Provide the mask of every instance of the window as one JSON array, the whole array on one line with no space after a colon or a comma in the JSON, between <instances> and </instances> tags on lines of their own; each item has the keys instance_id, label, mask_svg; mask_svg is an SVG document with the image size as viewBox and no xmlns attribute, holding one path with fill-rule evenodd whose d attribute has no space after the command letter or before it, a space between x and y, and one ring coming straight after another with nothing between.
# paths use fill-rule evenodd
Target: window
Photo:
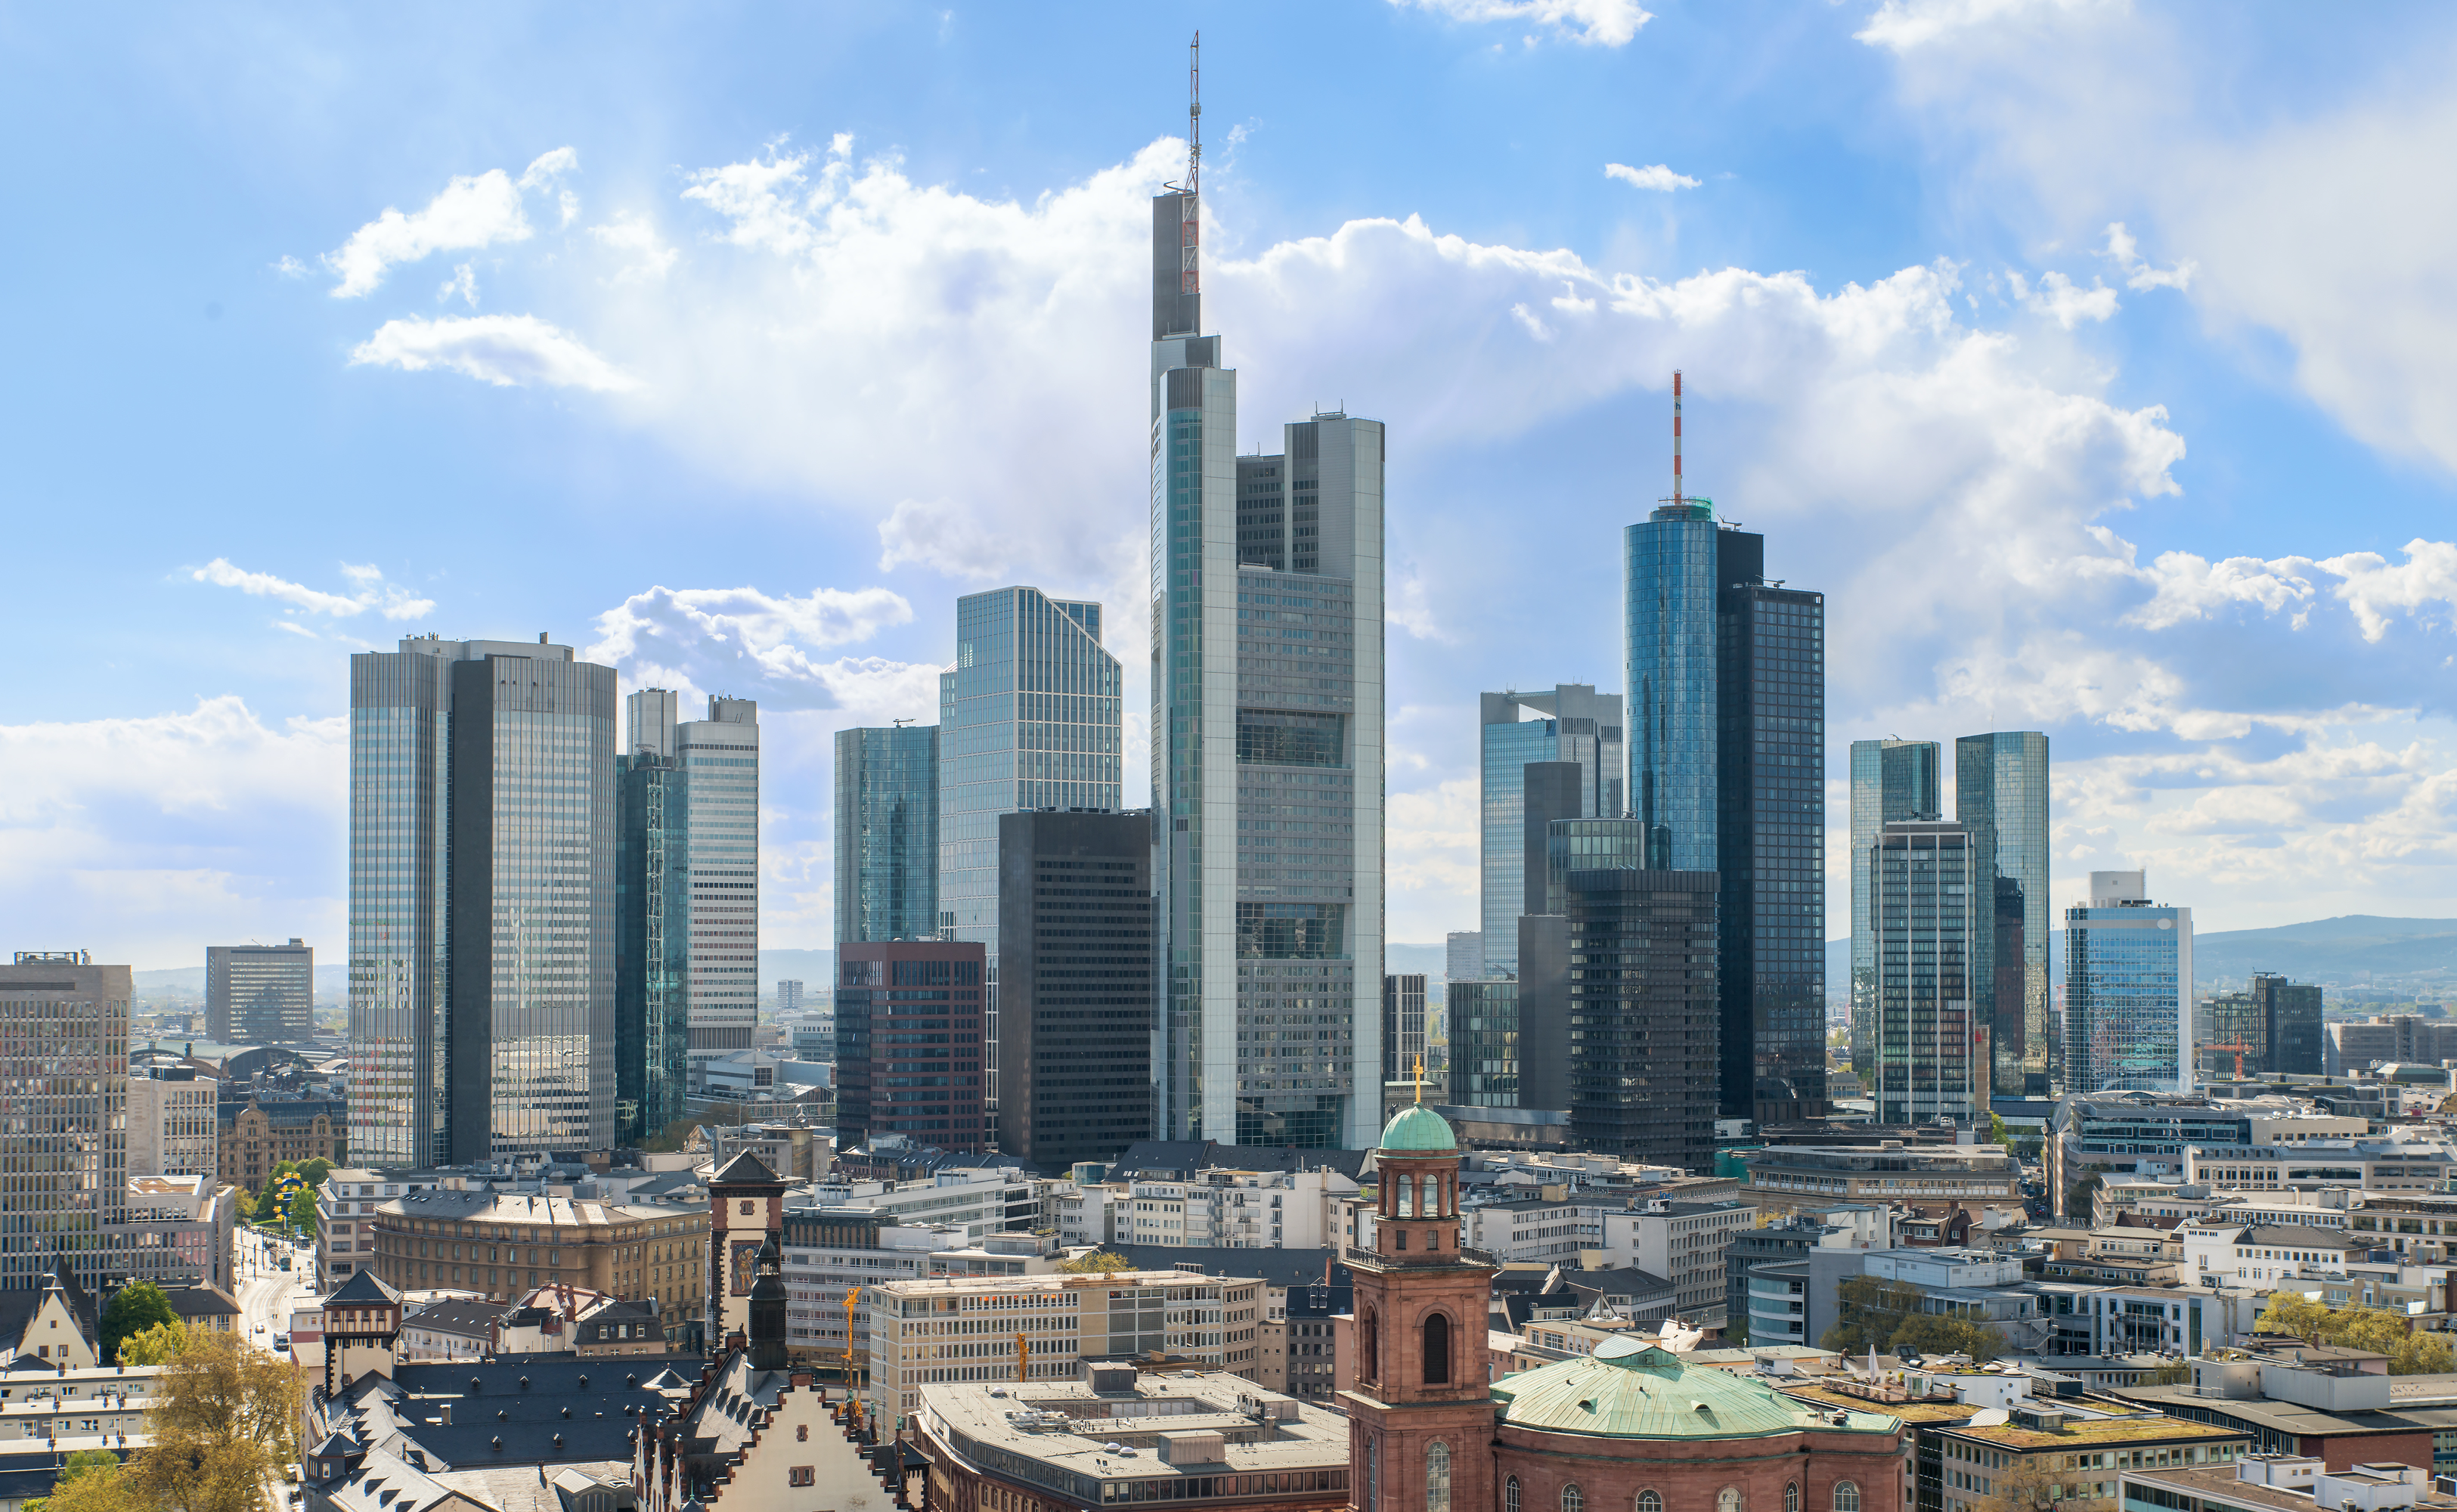
<instances>
[{"instance_id":1,"label":"window","mask_svg":"<svg viewBox=\"0 0 2457 1512\"><path fill-rule=\"evenodd\" d=\"M1373 1310L1368 1309L1362 1324L1361 1379L1378 1382L1378 1315Z\"/></svg>"},{"instance_id":2,"label":"window","mask_svg":"<svg viewBox=\"0 0 2457 1512\"><path fill-rule=\"evenodd\" d=\"M1737 1487L1727 1485L1718 1492L1716 1504L1718 1512L1738 1512L1741 1504L1741 1496Z\"/></svg>"},{"instance_id":3,"label":"window","mask_svg":"<svg viewBox=\"0 0 2457 1512\"><path fill-rule=\"evenodd\" d=\"M1833 1512L1860 1512L1861 1502L1860 1490L1854 1481L1843 1481L1836 1483L1833 1493Z\"/></svg>"},{"instance_id":4,"label":"window","mask_svg":"<svg viewBox=\"0 0 2457 1512\"><path fill-rule=\"evenodd\" d=\"M1800 1512L1800 1490L1797 1482L1788 1482L1786 1487L1784 1497L1784 1512Z\"/></svg>"},{"instance_id":5,"label":"window","mask_svg":"<svg viewBox=\"0 0 2457 1512\"><path fill-rule=\"evenodd\" d=\"M789 1485L796 1487L806 1487L815 1485L815 1466L791 1466L789 1470Z\"/></svg>"},{"instance_id":6,"label":"window","mask_svg":"<svg viewBox=\"0 0 2457 1512\"><path fill-rule=\"evenodd\" d=\"M1425 1512L1451 1512L1451 1453L1446 1443L1436 1440L1427 1447Z\"/></svg>"},{"instance_id":7,"label":"window","mask_svg":"<svg viewBox=\"0 0 2457 1512\"><path fill-rule=\"evenodd\" d=\"M1506 1479L1503 1490L1503 1512L1521 1512L1521 1502L1520 1483L1515 1475Z\"/></svg>"},{"instance_id":8,"label":"window","mask_svg":"<svg viewBox=\"0 0 2457 1512\"><path fill-rule=\"evenodd\" d=\"M809 1435L809 1427L808 1423L796 1424L796 1441L807 1441Z\"/></svg>"},{"instance_id":9,"label":"window","mask_svg":"<svg viewBox=\"0 0 2457 1512\"><path fill-rule=\"evenodd\" d=\"M1559 1512L1582 1512L1583 1497L1576 1482L1564 1484L1559 1495Z\"/></svg>"},{"instance_id":10,"label":"window","mask_svg":"<svg viewBox=\"0 0 2457 1512\"><path fill-rule=\"evenodd\" d=\"M1443 1314L1435 1313L1427 1317L1422 1327L1423 1365L1423 1379L1425 1384L1448 1384L1451 1379L1450 1359L1451 1352L1449 1320Z\"/></svg>"},{"instance_id":11,"label":"window","mask_svg":"<svg viewBox=\"0 0 2457 1512\"><path fill-rule=\"evenodd\" d=\"M1640 1491L1636 1502L1637 1512L1662 1512L1662 1502L1659 1493L1651 1488Z\"/></svg>"}]
</instances>

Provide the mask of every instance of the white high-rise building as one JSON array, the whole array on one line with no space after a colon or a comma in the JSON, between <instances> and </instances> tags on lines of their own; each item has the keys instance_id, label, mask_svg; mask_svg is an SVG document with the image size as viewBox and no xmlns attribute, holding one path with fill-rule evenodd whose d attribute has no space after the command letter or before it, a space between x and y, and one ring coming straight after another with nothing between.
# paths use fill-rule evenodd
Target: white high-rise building
<instances>
[{"instance_id":1,"label":"white high-rise building","mask_svg":"<svg viewBox=\"0 0 2457 1512\"><path fill-rule=\"evenodd\" d=\"M708 1063L751 1047L757 1011L759 731L756 701L721 696L710 697L708 719L679 720L679 694L649 688L628 697L628 758L635 766L655 762L683 779L669 787L662 818L664 894L677 901L689 897L679 921L663 921L661 940L648 948L686 997L688 1087L697 1089ZM665 1127L655 1118L680 1115L679 1101L649 1093L658 1111L648 1121L648 1132ZM680 823L671 810L676 797L681 799Z\"/></svg>"},{"instance_id":2,"label":"white high-rise building","mask_svg":"<svg viewBox=\"0 0 2457 1512\"><path fill-rule=\"evenodd\" d=\"M1239 456L1236 372L1222 365L1221 338L1200 334L1199 197L1192 183L1154 197L1154 294L1150 374L1152 792L1162 858L1155 880L1168 945L1153 1057L1164 1137L1316 1148L1368 1149L1378 1134L1384 913L1384 425L1329 410L1285 425L1279 452Z\"/></svg>"}]
</instances>

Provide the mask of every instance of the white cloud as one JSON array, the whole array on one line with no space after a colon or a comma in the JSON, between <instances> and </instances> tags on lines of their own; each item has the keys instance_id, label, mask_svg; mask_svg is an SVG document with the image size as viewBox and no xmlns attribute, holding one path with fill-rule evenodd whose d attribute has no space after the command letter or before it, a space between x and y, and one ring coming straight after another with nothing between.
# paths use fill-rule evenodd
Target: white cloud
<instances>
[{"instance_id":1,"label":"white cloud","mask_svg":"<svg viewBox=\"0 0 2457 1512\"><path fill-rule=\"evenodd\" d=\"M664 243L653 221L644 215L624 211L609 221L588 228L591 237L626 257L628 260L611 281L661 280L679 258L679 252Z\"/></svg>"},{"instance_id":2,"label":"white cloud","mask_svg":"<svg viewBox=\"0 0 2457 1512\"><path fill-rule=\"evenodd\" d=\"M518 182L522 190L542 189L555 185L562 176L577 171L578 157L574 148L567 146L548 151L534 159L523 173Z\"/></svg>"},{"instance_id":3,"label":"white cloud","mask_svg":"<svg viewBox=\"0 0 2457 1512\"><path fill-rule=\"evenodd\" d=\"M2015 295L2030 312L2055 320L2062 328L2069 331L2081 321L2105 321L2118 309L2118 294L2095 280L2091 288L2082 290L2061 272L2048 271L2034 289L2020 273L2008 270L2007 279Z\"/></svg>"},{"instance_id":4,"label":"white cloud","mask_svg":"<svg viewBox=\"0 0 2457 1512\"><path fill-rule=\"evenodd\" d=\"M402 620L422 617L435 609L434 600L419 597L400 586L386 582L377 567L342 564L342 571L356 587L350 595L329 593L270 574L243 570L219 557L190 572L191 580L237 590L250 596L270 598L307 611L340 618L353 616L372 609L387 619Z\"/></svg>"},{"instance_id":5,"label":"white cloud","mask_svg":"<svg viewBox=\"0 0 2457 1512\"><path fill-rule=\"evenodd\" d=\"M807 596L771 594L754 588L676 590L660 587L633 595L597 620L598 640L584 653L588 659L614 665L629 683L676 686L707 693L724 692L776 700L782 707L825 708L874 696L881 683L901 687L904 665L865 657L820 661L814 652L868 639L881 629L910 622L914 614L907 600L887 589L816 589Z\"/></svg>"},{"instance_id":6,"label":"white cloud","mask_svg":"<svg viewBox=\"0 0 2457 1512\"><path fill-rule=\"evenodd\" d=\"M462 297L469 307L475 308L478 299L473 263L462 263L456 270L455 277L440 287L438 294L438 302L447 302L456 295Z\"/></svg>"},{"instance_id":7,"label":"white cloud","mask_svg":"<svg viewBox=\"0 0 2457 1512\"><path fill-rule=\"evenodd\" d=\"M1619 163L1606 163L1604 171L1607 177L1621 179L1640 189L1668 193L1686 188L1691 189L1700 187L1701 179L1679 174L1661 164L1638 168Z\"/></svg>"},{"instance_id":8,"label":"white cloud","mask_svg":"<svg viewBox=\"0 0 2457 1512\"><path fill-rule=\"evenodd\" d=\"M2186 259L2169 269L2158 269L2140 255L2137 238L2130 234L2122 221L2108 224L2105 255L2116 262L2126 276L2127 286L2138 292L2163 287L2183 291L2188 289L2197 264Z\"/></svg>"},{"instance_id":9,"label":"white cloud","mask_svg":"<svg viewBox=\"0 0 2457 1512\"><path fill-rule=\"evenodd\" d=\"M340 872L345 857L346 717L265 724L236 695L202 699L189 712L130 718L0 726L0 906L25 942L93 950L96 959L146 967L195 964L208 941L300 935L340 953L343 918Z\"/></svg>"},{"instance_id":10,"label":"white cloud","mask_svg":"<svg viewBox=\"0 0 2457 1512\"><path fill-rule=\"evenodd\" d=\"M2121 10L2121 0L1884 0L1855 39L1905 52L1963 31L1987 28L2026 28L2029 24Z\"/></svg>"},{"instance_id":11,"label":"white cloud","mask_svg":"<svg viewBox=\"0 0 2457 1512\"><path fill-rule=\"evenodd\" d=\"M901 500L877 528L883 549L878 565L883 572L906 564L921 565L952 577L990 580L1005 576L1011 560L1018 554L1018 544L998 533L966 511L939 503Z\"/></svg>"},{"instance_id":12,"label":"white cloud","mask_svg":"<svg viewBox=\"0 0 2457 1512\"><path fill-rule=\"evenodd\" d=\"M1653 15L1632 0L1392 0L1393 5L1411 5L1461 23L1498 23L1542 27L1580 45L1597 45L1619 48L1628 43Z\"/></svg>"},{"instance_id":13,"label":"white cloud","mask_svg":"<svg viewBox=\"0 0 2457 1512\"><path fill-rule=\"evenodd\" d=\"M571 335L530 315L426 318L413 317L389 321L351 353L351 365L390 365L412 371L440 367L501 386L538 384L615 393L636 389L640 383Z\"/></svg>"},{"instance_id":14,"label":"white cloud","mask_svg":"<svg viewBox=\"0 0 2457 1512\"><path fill-rule=\"evenodd\" d=\"M324 259L341 279L331 292L335 298L360 298L377 289L390 266L422 259L439 251L469 250L526 239L533 234L524 215L520 191L502 170L492 170L475 176L456 176L424 209L410 216L389 206L377 219L360 227L343 246Z\"/></svg>"},{"instance_id":15,"label":"white cloud","mask_svg":"<svg viewBox=\"0 0 2457 1512\"><path fill-rule=\"evenodd\" d=\"M2392 565L2375 552L2355 552L2326 559L2316 565L2343 580L2332 591L2352 609L2365 640L2378 643L2385 636L2391 611L2422 611L2433 606L2457 606L2457 545L2417 538L2405 545L2405 562Z\"/></svg>"},{"instance_id":16,"label":"white cloud","mask_svg":"<svg viewBox=\"0 0 2457 1512\"><path fill-rule=\"evenodd\" d=\"M2227 558L2215 564L2192 552L2163 552L2142 575L2155 589L2154 598L2127 615L2127 622L2156 630L2207 617L2227 605L2251 604L2269 613L2309 603L2315 590L2309 576L2316 565L2304 558L2289 557L2269 561L2249 557Z\"/></svg>"},{"instance_id":17,"label":"white cloud","mask_svg":"<svg viewBox=\"0 0 2457 1512\"><path fill-rule=\"evenodd\" d=\"M295 280L306 277L311 270L306 264L295 257L283 255L272 265L273 271L284 279Z\"/></svg>"}]
</instances>

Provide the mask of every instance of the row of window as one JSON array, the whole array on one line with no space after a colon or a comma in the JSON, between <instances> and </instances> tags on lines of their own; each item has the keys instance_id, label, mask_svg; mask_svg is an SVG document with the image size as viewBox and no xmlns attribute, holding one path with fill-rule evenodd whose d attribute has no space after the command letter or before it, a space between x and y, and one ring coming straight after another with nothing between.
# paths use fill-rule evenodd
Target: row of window
<instances>
[{"instance_id":1,"label":"row of window","mask_svg":"<svg viewBox=\"0 0 2457 1512\"><path fill-rule=\"evenodd\" d=\"M1428 1450L1428 1483L1430 1492L1436 1464L1439 1468L1443 1494L1440 1508L1435 1508L1429 1495L1429 1512L1447 1512L1448 1446L1437 1442ZM1832 1493L1832 1512L1860 1512L1862 1493L1854 1481L1837 1481ZM1559 1512L1584 1512L1584 1494L1576 1482L1564 1483L1559 1494ZM1503 1512L1522 1512L1521 1485L1516 1475L1506 1478L1503 1488ZM1663 1500L1660 1493L1650 1488L1641 1490L1635 1499L1634 1512L1663 1512ZM1736 1487L1726 1486L1717 1493L1716 1512L1739 1512L1742 1496ZM1801 1512L1801 1492L1797 1481L1786 1484L1783 1499L1783 1512Z\"/></svg>"}]
</instances>

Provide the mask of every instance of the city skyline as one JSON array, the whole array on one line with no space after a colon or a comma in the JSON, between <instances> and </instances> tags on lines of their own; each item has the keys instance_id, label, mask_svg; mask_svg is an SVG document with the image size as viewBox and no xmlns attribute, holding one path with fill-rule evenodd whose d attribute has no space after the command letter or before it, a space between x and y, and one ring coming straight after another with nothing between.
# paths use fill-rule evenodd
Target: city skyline
<instances>
[{"instance_id":1,"label":"city skyline","mask_svg":"<svg viewBox=\"0 0 2457 1512\"><path fill-rule=\"evenodd\" d=\"M1248 374L1239 451L1325 405L1385 417L1392 433L1390 939L1427 943L1476 920L1474 692L1544 676L1611 685L1616 586L1605 542L1669 481L1657 439L1668 371L1687 370L1692 481L1796 550L1829 601L1825 938L1845 933L1844 751L1852 738L2035 728L2058 753L2048 919L2085 896L2091 869L2148 866L2213 929L2357 912L2457 915L2442 776L2457 739L2426 691L2446 654L2450 446L2432 422L2446 344L2397 338L2446 315L2433 285L2344 250L2410 244L2405 198L2332 182L2332 241L2244 234L2287 162L2377 118L2425 163L2437 128L2395 61L2457 38L2450 19L2411 10L2331 30L2332 83L2319 93L2258 87L2313 44L2317 18L2226 18L2231 49L2189 48L2162 19L2112 11L1914 24L1872 2L1772 30L1741 15L1486 23L1419 5L1343 10L1300 59L1273 52L1274 10L1212 31L1212 316ZM1112 645L1144 639L1131 363L1149 193L1182 170L1178 17L1063 23L1036 37L1001 16L950 13L848 32L814 18L781 50L642 36L609 44L648 113L609 111L583 68L505 23L481 23L482 68L377 18L263 21L274 57L337 57L367 99L301 133L270 91L160 88L159 60L57 16L47 33L94 59L96 91L26 74L14 98L77 126L78 151L26 170L55 201L91 207L108 259L19 247L28 342L55 365L19 383L31 551L66 551L70 521L132 521L88 593L31 584L26 623L82 628L114 677L36 680L0 742L19 802L10 906L33 928L147 968L195 964L219 940L343 938L345 652L406 631L514 634L519 622L586 626L573 644L633 686L758 698L771 730L764 942L824 946L833 914L828 772L835 728L928 717L953 599L1003 580L1113 606ZM2109 72L2177 83L2158 141L2078 187L2025 144L2149 127L2122 112L2075 115L2058 89ZM163 153L201 200L176 238L93 194ZM1369 51L1441 105L1431 135L1399 136L1387 95L1323 88L1336 59ZM550 572L442 546L470 522L550 521L563 547ZM1048 60L1114 72L1122 88L1050 105L1022 83ZM1149 732L1127 719L1124 802L1140 803ZM517 111L434 85L520 77ZM111 445L103 415L158 431L163 445ZM128 287L180 291L145 320L122 312ZM2257 122L2202 103L2249 84ZM681 497L712 528L656 529ZM1140 655L1125 669L1128 710L1148 707ZM1319 166L1328 140L1376 172ZM376 528L405 504L427 531ZM941 80L891 98L878 79Z\"/></svg>"}]
</instances>

